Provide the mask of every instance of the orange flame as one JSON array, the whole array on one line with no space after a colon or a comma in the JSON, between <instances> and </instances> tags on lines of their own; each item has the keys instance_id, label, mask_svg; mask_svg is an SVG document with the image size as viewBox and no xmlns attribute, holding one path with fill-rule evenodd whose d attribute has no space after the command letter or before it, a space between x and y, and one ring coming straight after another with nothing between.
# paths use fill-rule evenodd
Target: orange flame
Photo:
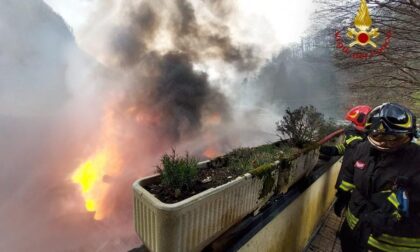
<instances>
[{"instance_id":1,"label":"orange flame","mask_svg":"<svg viewBox=\"0 0 420 252\"><path fill-rule=\"evenodd\" d=\"M220 114L218 113L214 113L204 118L204 124L207 125L220 125L222 120L222 118Z\"/></svg>"},{"instance_id":2,"label":"orange flame","mask_svg":"<svg viewBox=\"0 0 420 252\"><path fill-rule=\"evenodd\" d=\"M113 113L110 112L105 115L103 126L101 132L101 147L97 150L85 161L81 163L71 176L72 182L80 186L82 196L85 202L85 207L88 212L94 212L94 220L101 220L105 218L108 213L105 205L106 195L108 194L111 185L104 178L116 176L120 173L121 165L118 149L116 142L115 125Z\"/></svg>"},{"instance_id":3,"label":"orange flame","mask_svg":"<svg viewBox=\"0 0 420 252\"><path fill-rule=\"evenodd\" d=\"M221 154L223 154L214 148L210 147L206 149L203 153L204 156L210 159L214 158L221 155Z\"/></svg>"}]
</instances>

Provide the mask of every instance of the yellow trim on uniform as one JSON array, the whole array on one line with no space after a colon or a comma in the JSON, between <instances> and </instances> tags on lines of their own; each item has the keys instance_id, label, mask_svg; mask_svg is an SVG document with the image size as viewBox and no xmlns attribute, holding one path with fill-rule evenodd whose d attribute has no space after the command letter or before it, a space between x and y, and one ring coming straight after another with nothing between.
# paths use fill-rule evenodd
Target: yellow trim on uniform
<instances>
[{"instance_id":1,"label":"yellow trim on uniform","mask_svg":"<svg viewBox=\"0 0 420 252\"><path fill-rule=\"evenodd\" d=\"M343 180L342 181L339 187L339 188L346 192L350 191L356 188L357 187L353 184Z\"/></svg>"},{"instance_id":2,"label":"yellow trim on uniform","mask_svg":"<svg viewBox=\"0 0 420 252\"><path fill-rule=\"evenodd\" d=\"M369 238L368 244L373 247L380 249L386 252L397 252L401 251L403 252L420 251L420 238L413 238L393 236L387 234L383 234L376 238L374 238L371 234ZM351 213L348 207L345 213L347 223L352 231L356 226L359 221L359 219Z\"/></svg>"},{"instance_id":3,"label":"yellow trim on uniform","mask_svg":"<svg viewBox=\"0 0 420 252\"><path fill-rule=\"evenodd\" d=\"M411 238L403 237L393 236L386 234L382 234L381 236L377 237L378 242L379 241L382 241L393 245L402 246L406 246L411 247L420 248L420 238Z\"/></svg>"},{"instance_id":4,"label":"yellow trim on uniform","mask_svg":"<svg viewBox=\"0 0 420 252\"><path fill-rule=\"evenodd\" d=\"M399 207L399 202L395 193L391 193L387 199L389 202L393 204L396 208L397 210Z\"/></svg>"},{"instance_id":5,"label":"yellow trim on uniform","mask_svg":"<svg viewBox=\"0 0 420 252\"><path fill-rule=\"evenodd\" d=\"M348 207L345 214L345 215L348 226L349 224L350 229L352 229L353 230L359 221L359 219L355 216L353 215L349 209Z\"/></svg>"},{"instance_id":6,"label":"yellow trim on uniform","mask_svg":"<svg viewBox=\"0 0 420 252\"><path fill-rule=\"evenodd\" d=\"M347 145L354 141L355 140L363 140L363 138L359 136L353 136L349 138L345 140L345 141Z\"/></svg>"},{"instance_id":7,"label":"yellow trim on uniform","mask_svg":"<svg viewBox=\"0 0 420 252\"><path fill-rule=\"evenodd\" d=\"M336 147L338 149L338 153L341 155L343 155L345 151L345 147L344 144L337 144Z\"/></svg>"},{"instance_id":8,"label":"yellow trim on uniform","mask_svg":"<svg viewBox=\"0 0 420 252\"><path fill-rule=\"evenodd\" d=\"M399 221L400 221L402 217L398 210L395 210L392 214L393 218L394 216L396 220Z\"/></svg>"},{"instance_id":9,"label":"yellow trim on uniform","mask_svg":"<svg viewBox=\"0 0 420 252\"><path fill-rule=\"evenodd\" d=\"M384 191L380 191L380 193L389 193L393 191L391 190L382 190Z\"/></svg>"},{"instance_id":10,"label":"yellow trim on uniform","mask_svg":"<svg viewBox=\"0 0 420 252\"><path fill-rule=\"evenodd\" d=\"M368 244L371 246L386 252L407 252L420 251L420 249L418 248L409 247L403 246L397 246L379 241L376 239L371 235L368 240Z\"/></svg>"}]
</instances>

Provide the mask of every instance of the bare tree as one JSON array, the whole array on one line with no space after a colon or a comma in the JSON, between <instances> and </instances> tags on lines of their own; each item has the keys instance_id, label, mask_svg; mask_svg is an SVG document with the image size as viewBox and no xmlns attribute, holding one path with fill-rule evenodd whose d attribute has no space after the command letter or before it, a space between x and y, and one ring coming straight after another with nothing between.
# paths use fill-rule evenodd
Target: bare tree
<instances>
[{"instance_id":1,"label":"bare tree","mask_svg":"<svg viewBox=\"0 0 420 252\"><path fill-rule=\"evenodd\" d=\"M368 1L370 15L373 21L373 26L379 28L380 35L377 39L378 44L384 44L386 31L392 34L389 47L381 54L374 57L361 60L352 58L337 49L333 34L338 30L345 38L348 27L353 27L354 18L360 6L360 1L341 1L335 0L331 1L317 0L320 9L315 15L318 29L315 37L327 36L329 40L322 40L318 46L328 47L334 55L334 62L337 67L349 75L348 88L364 97L368 95L369 97L376 96L382 100L387 99L398 100L412 107L420 100L420 49L420 0L374 0ZM359 52L371 52L373 47L356 47Z\"/></svg>"}]
</instances>

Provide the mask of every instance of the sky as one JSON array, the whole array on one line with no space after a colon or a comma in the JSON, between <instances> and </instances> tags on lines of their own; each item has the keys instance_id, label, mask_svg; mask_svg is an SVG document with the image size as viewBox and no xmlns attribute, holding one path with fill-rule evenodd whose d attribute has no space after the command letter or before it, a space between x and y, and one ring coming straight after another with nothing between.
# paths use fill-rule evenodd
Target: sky
<instances>
[{"instance_id":1,"label":"sky","mask_svg":"<svg viewBox=\"0 0 420 252\"><path fill-rule=\"evenodd\" d=\"M54 10L64 18L67 23L71 26L74 31L78 30L85 25L89 16L95 8L96 4L101 0L44 0L47 4L51 6Z\"/></svg>"}]
</instances>

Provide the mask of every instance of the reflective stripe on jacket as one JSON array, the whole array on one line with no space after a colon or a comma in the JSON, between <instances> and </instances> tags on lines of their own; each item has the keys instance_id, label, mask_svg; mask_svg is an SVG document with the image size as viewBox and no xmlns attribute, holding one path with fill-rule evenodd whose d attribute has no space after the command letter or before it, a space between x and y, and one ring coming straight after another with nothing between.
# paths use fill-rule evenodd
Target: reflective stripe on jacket
<instances>
[{"instance_id":1,"label":"reflective stripe on jacket","mask_svg":"<svg viewBox=\"0 0 420 252\"><path fill-rule=\"evenodd\" d=\"M344 131L345 139L344 143L337 144L335 147L337 150L337 154L340 155L344 155L346 148L352 144L353 142L353 144L357 142L365 140L366 134L356 129L352 126L348 126Z\"/></svg>"},{"instance_id":2,"label":"reflective stripe on jacket","mask_svg":"<svg viewBox=\"0 0 420 252\"><path fill-rule=\"evenodd\" d=\"M420 251L420 238L410 238L406 237L394 236L387 234L383 234L377 237L369 236L368 243L370 246L374 247L383 251L391 252L398 251ZM358 223L359 219L351 213L351 212L348 208L345 213L346 221L352 231Z\"/></svg>"},{"instance_id":3,"label":"reflective stripe on jacket","mask_svg":"<svg viewBox=\"0 0 420 252\"><path fill-rule=\"evenodd\" d=\"M383 234L377 237L370 236L368 240L369 245L383 251L420 251L420 146L410 143L395 152L381 152L375 149L366 141L355 146L350 153L346 153L343 159L342 171L340 183L337 185L337 189L351 193L351 197L345 214L347 223L351 229L357 228L363 228L367 225L358 225L359 221L361 215L381 209L385 203L389 204L396 211L388 213L398 220L390 226L384 227ZM399 202L393 190L395 189L395 182L400 175L409 178L408 194L410 213L408 217L399 215ZM377 195L383 196L385 197L377 197Z\"/></svg>"},{"instance_id":4,"label":"reflective stripe on jacket","mask_svg":"<svg viewBox=\"0 0 420 252\"><path fill-rule=\"evenodd\" d=\"M362 136L358 135L348 135L350 136L346 136L345 142L340 144L338 144L335 146L339 155L344 155L347 146L348 146L355 141L362 141L365 139Z\"/></svg>"}]
</instances>

